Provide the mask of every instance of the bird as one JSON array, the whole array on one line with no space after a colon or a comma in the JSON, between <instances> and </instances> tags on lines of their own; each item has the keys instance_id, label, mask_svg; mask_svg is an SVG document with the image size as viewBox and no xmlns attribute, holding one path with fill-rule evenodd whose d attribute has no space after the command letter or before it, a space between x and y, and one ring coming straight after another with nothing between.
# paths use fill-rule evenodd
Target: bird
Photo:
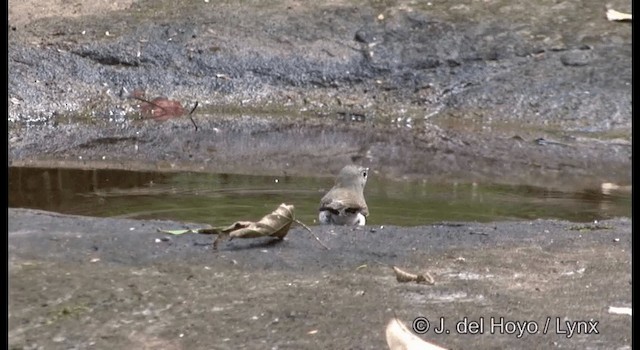
<instances>
[{"instance_id":1,"label":"bird","mask_svg":"<svg viewBox=\"0 0 640 350\"><path fill-rule=\"evenodd\" d=\"M318 217L320 224L349 225L365 225L366 218L369 214L368 208L364 196L364 188L368 178L369 168L351 164L341 169L336 178L334 186L321 198Z\"/></svg>"}]
</instances>

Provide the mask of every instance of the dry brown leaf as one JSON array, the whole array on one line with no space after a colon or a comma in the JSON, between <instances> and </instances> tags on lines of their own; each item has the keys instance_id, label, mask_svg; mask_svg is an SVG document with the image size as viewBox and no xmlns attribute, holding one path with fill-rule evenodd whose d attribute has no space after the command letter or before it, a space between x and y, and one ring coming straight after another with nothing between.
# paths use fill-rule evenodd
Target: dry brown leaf
<instances>
[{"instance_id":1,"label":"dry brown leaf","mask_svg":"<svg viewBox=\"0 0 640 350\"><path fill-rule=\"evenodd\" d=\"M396 276L397 281L402 283L411 282L431 284L431 285L435 283L433 278L428 272L424 275L419 275L410 273L403 270L393 265L392 267Z\"/></svg>"},{"instance_id":2,"label":"dry brown leaf","mask_svg":"<svg viewBox=\"0 0 640 350\"><path fill-rule=\"evenodd\" d=\"M218 234L213 244L216 250L219 242L227 238L230 240L236 238L252 238L269 236L274 238L283 239L287 234L292 224L295 220L294 215L294 206L283 203L274 211L257 222L247 221L238 221L227 227L223 228L219 228L199 229L198 233Z\"/></svg>"},{"instance_id":3,"label":"dry brown leaf","mask_svg":"<svg viewBox=\"0 0 640 350\"><path fill-rule=\"evenodd\" d=\"M245 221L238 221L227 227L202 228L198 229L190 229L168 230L158 229L159 232L175 235L181 235L187 233L214 234L218 235L213 243L214 249L216 249L219 242L227 238L231 239L236 238L253 238L267 236L282 239L286 236L293 222L295 222L300 225L310 233L323 248L330 250L311 230L311 229L294 217L294 206L283 203L274 211L257 222Z\"/></svg>"},{"instance_id":4,"label":"dry brown leaf","mask_svg":"<svg viewBox=\"0 0 640 350\"><path fill-rule=\"evenodd\" d=\"M390 350L445 350L447 349L431 343L423 340L412 332L400 321L395 317L388 322L386 329L386 338L387 344Z\"/></svg>"}]
</instances>

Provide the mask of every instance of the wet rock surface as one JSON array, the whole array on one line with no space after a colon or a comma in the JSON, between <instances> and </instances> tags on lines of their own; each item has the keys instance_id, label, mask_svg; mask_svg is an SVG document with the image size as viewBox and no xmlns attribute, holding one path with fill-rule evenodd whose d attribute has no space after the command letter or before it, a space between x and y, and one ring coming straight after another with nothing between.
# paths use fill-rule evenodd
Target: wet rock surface
<instances>
[{"instance_id":1,"label":"wet rock surface","mask_svg":"<svg viewBox=\"0 0 640 350\"><path fill-rule=\"evenodd\" d=\"M607 21L602 3L594 1L578 7L569 3L489 2L480 3L334 2L313 5L287 1L276 1L236 5L206 2L185 5L159 1L138 1L90 11L91 5L81 2L71 16L49 3L50 17L33 10L12 11L9 41L10 160L20 166L45 159L95 161L91 166L162 167L165 162L178 169L200 167L204 171L219 171L219 164L232 163L230 172L282 172L330 175L351 155L390 176L406 175L457 177L471 182L489 178L512 183L554 183L555 179L567 177L563 184L594 185L582 181L629 183L631 106L631 25ZM140 114L140 102L129 96L144 92L148 98L167 96L190 108L197 101L201 104L194 117L202 125L196 134L187 116L159 125ZM219 147L242 139L242 147L259 151L251 141L257 132L267 141L275 158L248 157L236 147ZM304 154L297 154L281 130L298 129L307 137ZM539 138L563 143L566 148L532 143ZM337 154L340 164L326 166L327 155ZM333 148L327 149L323 136L332 133ZM627 4L607 4L624 11Z\"/></svg>"},{"instance_id":2,"label":"wet rock surface","mask_svg":"<svg viewBox=\"0 0 640 350\"><path fill-rule=\"evenodd\" d=\"M442 316L450 334L427 333L421 337L450 348L628 348L631 343L631 316L609 313L609 307L631 307L631 221L625 218L590 224L540 220L528 222L472 223L446 223L414 228L386 227L312 227L315 233L330 250L325 249L300 227L293 227L284 241L274 242L267 239L234 240L222 243L217 252L212 251L210 235L187 234L173 237L156 231L200 226L166 221L119 220L69 216L32 210L9 209L9 343L12 348L45 348L92 347L196 349L333 348L385 349L384 326L395 314L409 326L415 317L425 316L436 326ZM396 282L391 265L416 273L428 273L436 280L434 285ZM490 318L531 323L523 336L489 327ZM465 318L476 321L485 318L484 334L459 334L455 324ZM567 324L577 321L596 325L569 336ZM543 329L548 318L550 322L545 335Z\"/></svg>"}]
</instances>

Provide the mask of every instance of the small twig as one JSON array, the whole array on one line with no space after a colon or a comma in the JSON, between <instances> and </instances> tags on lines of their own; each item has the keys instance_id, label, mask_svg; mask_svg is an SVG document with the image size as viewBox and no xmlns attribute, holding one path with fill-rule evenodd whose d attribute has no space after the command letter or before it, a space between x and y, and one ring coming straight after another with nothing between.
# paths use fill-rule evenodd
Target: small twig
<instances>
[{"instance_id":1,"label":"small twig","mask_svg":"<svg viewBox=\"0 0 640 350\"><path fill-rule=\"evenodd\" d=\"M143 98L135 96L131 96L131 98L138 100L142 102L147 103L163 110L166 112L168 111L164 108L164 107L157 104L151 101L149 101Z\"/></svg>"},{"instance_id":2,"label":"small twig","mask_svg":"<svg viewBox=\"0 0 640 350\"><path fill-rule=\"evenodd\" d=\"M196 132L198 131L198 127L193 118L192 115L198 106L198 101L196 101L194 106L190 112L189 115L189 117L193 124Z\"/></svg>"},{"instance_id":3,"label":"small twig","mask_svg":"<svg viewBox=\"0 0 640 350\"><path fill-rule=\"evenodd\" d=\"M322 242L312 231L312 230L303 223L300 221L296 219L293 220L300 225L308 231L316 240L319 244L323 246L326 250L330 250L331 249L324 244Z\"/></svg>"}]
</instances>

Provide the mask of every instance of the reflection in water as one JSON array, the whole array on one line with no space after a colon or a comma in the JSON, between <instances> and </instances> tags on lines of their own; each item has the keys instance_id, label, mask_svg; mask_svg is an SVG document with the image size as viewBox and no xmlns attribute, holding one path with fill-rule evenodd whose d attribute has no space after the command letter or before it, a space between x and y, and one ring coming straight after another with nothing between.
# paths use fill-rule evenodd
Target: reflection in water
<instances>
[{"instance_id":1,"label":"reflection in water","mask_svg":"<svg viewBox=\"0 0 640 350\"><path fill-rule=\"evenodd\" d=\"M320 198L333 184L331 179L214 174L137 172L117 170L88 170L21 168L13 168L9 172L9 206L40 209L64 213L90 216L167 219L223 225L239 220L256 220L275 209L280 203L295 204L297 218L309 224L315 223L317 206ZM631 211L630 192L594 189L577 192L564 192L535 187L452 183L402 182L385 181L371 177L364 192L371 211L368 225L419 225L445 221L491 221L521 219L554 218L576 221L589 221L620 216L630 217Z\"/></svg>"},{"instance_id":2,"label":"reflection in water","mask_svg":"<svg viewBox=\"0 0 640 350\"><path fill-rule=\"evenodd\" d=\"M15 168L9 170L9 206L14 207L34 208L65 213L82 214L91 215L91 209L85 207L88 203L80 198L82 194L94 193L103 189L118 188L124 190L130 189L134 190L144 184L152 183L166 178L166 174L146 172L134 172L114 170L79 170L59 169Z\"/></svg>"}]
</instances>

